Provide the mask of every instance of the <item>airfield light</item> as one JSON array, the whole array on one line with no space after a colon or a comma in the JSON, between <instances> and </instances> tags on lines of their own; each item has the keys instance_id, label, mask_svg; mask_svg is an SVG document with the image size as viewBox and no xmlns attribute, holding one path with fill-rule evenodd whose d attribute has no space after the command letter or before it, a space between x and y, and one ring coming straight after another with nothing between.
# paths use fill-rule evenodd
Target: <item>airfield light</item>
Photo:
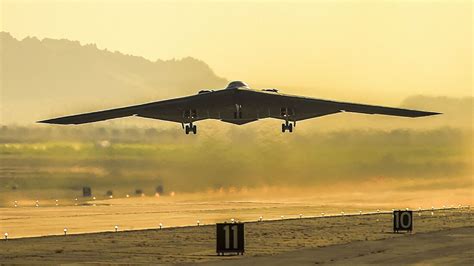
<instances>
[{"instance_id":1,"label":"airfield light","mask_svg":"<svg viewBox=\"0 0 474 266\"><path fill-rule=\"evenodd\" d=\"M434 212L432 210L431 215L434 216Z\"/></svg>"},{"instance_id":2,"label":"airfield light","mask_svg":"<svg viewBox=\"0 0 474 266\"><path fill-rule=\"evenodd\" d=\"M303 215L301 214L299 214L299 218L301 219Z\"/></svg>"},{"instance_id":3,"label":"airfield light","mask_svg":"<svg viewBox=\"0 0 474 266\"><path fill-rule=\"evenodd\" d=\"M362 215L362 211L359 211L359 214Z\"/></svg>"},{"instance_id":4,"label":"airfield light","mask_svg":"<svg viewBox=\"0 0 474 266\"><path fill-rule=\"evenodd\" d=\"M63 231L65 236L66 234L67 236L67 233L68 229L66 228L65 227Z\"/></svg>"},{"instance_id":5,"label":"airfield light","mask_svg":"<svg viewBox=\"0 0 474 266\"><path fill-rule=\"evenodd\" d=\"M58 200L55 200L55 205L58 206L59 202L58 204Z\"/></svg>"},{"instance_id":6,"label":"airfield light","mask_svg":"<svg viewBox=\"0 0 474 266\"><path fill-rule=\"evenodd\" d=\"M161 228L162 230L162 226L163 226L161 222L159 225L160 230Z\"/></svg>"},{"instance_id":7,"label":"airfield light","mask_svg":"<svg viewBox=\"0 0 474 266\"><path fill-rule=\"evenodd\" d=\"M39 207L39 202L40 201L36 200L35 205L37 207Z\"/></svg>"},{"instance_id":8,"label":"airfield light","mask_svg":"<svg viewBox=\"0 0 474 266\"><path fill-rule=\"evenodd\" d=\"M113 197L113 195L109 195L109 198L112 199Z\"/></svg>"},{"instance_id":9,"label":"airfield light","mask_svg":"<svg viewBox=\"0 0 474 266\"><path fill-rule=\"evenodd\" d=\"M433 205L431 209L434 210L434 206Z\"/></svg>"},{"instance_id":10,"label":"airfield light","mask_svg":"<svg viewBox=\"0 0 474 266\"><path fill-rule=\"evenodd\" d=\"M160 197L160 195L157 191L155 194L155 197Z\"/></svg>"},{"instance_id":11,"label":"airfield light","mask_svg":"<svg viewBox=\"0 0 474 266\"><path fill-rule=\"evenodd\" d=\"M93 200L96 200L96 197L94 195Z\"/></svg>"},{"instance_id":12,"label":"airfield light","mask_svg":"<svg viewBox=\"0 0 474 266\"><path fill-rule=\"evenodd\" d=\"M170 196L173 196L171 197L175 196L175 192L173 190L170 194Z\"/></svg>"},{"instance_id":13,"label":"airfield light","mask_svg":"<svg viewBox=\"0 0 474 266\"><path fill-rule=\"evenodd\" d=\"M341 211L341 215L344 216L344 211Z\"/></svg>"},{"instance_id":14,"label":"airfield light","mask_svg":"<svg viewBox=\"0 0 474 266\"><path fill-rule=\"evenodd\" d=\"M284 219L284 217L285 216L281 215L281 219Z\"/></svg>"},{"instance_id":15,"label":"airfield light","mask_svg":"<svg viewBox=\"0 0 474 266\"><path fill-rule=\"evenodd\" d=\"M116 233L118 230L118 226L116 225L114 227Z\"/></svg>"},{"instance_id":16,"label":"airfield light","mask_svg":"<svg viewBox=\"0 0 474 266\"><path fill-rule=\"evenodd\" d=\"M458 206L458 208L461 208L462 207L460 203Z\"/></svg>"},{"instance_id":17,"label":"airfield light","mask_svg":"<svg viewBox=\"0 0 474 266\"><path fill-rule=\"evenodd\" d=\"M322 215L324 218L325 213L323 213L325 212L321 213L321 217Z\"/></svg>"},{"instance_id":18,"label":"airfield light","mask_svg":"<svg viewBox=\"0 0 474 266\"><path fill-rule=\"evenodd\" d=\"M197 226L200 226L200 222L201 221L197 220Z\"/></svg>"},{"instance_id":19,"label":"airfield light","mask_svg":"<svg viewBox=\"0 0 474 266\"><path fill-rule=\"evenodd\" d=\"M128 194L126 194L126 198L129 198L131 196Z\"/></svg>"},{"instance_id":20,"label":"airfield light","mask_svg":"<svg viewBox=\"0 0 474 266\"><path fill-rule=\"evenodd\" d=\"M261 215L259 218L259 222L262 222L263 218Z\"/></svg>"},{"instance_id":21,"label":"airfield light","mask_svg":"<svg viewBox=\"0 0 474 266\"><path fill-rule=\"evenodd\" d=\"M8 234L7 231L4 235L5 240L9 239L8 238Z\"/></svg>"},{"instance_id":22,"label":"airfield light","mask_svg":"<svg viewBox=\"0 0 474 266\"><path fill-rule=\"evenodd\" d=\"M407 212L409 209L410 208L406 208Z\"/></svg>"},{"instance_id":23,"label":"airfield light","mask_svg":"<svg viewBox=\"0 0 474 266\"><path fill-rule=\"evenodd\" d=\"M77 206L78 205L77 202L78 199L77 198L73 199L75 200L75 204L73 205Z\"/></svg>"},{"instance_id":24,"label":"airfield light","mask_svg":"<svg viewBox=\"0 0 474 266\"><path fill-rule=\"evenodd\" d=\"M231 223L235 223L235 219L232 218L231 221Z\"/></svg>"},{"instance_id":25,"label":"airfield light","mask_svg":"<svg viewBox=\"0 0 474 266\"><path fill-rule=\"evenodd\" d=\"M380 211L380 209L377 209L377 213L381 212Z\"/></svg>"}]
</instances>

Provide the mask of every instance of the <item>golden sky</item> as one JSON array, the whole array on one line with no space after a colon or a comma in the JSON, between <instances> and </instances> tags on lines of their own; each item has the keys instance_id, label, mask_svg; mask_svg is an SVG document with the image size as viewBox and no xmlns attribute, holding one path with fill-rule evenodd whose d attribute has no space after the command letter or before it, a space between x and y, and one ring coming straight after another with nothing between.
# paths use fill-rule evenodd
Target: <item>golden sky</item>
<instances>
[{"instance_id":1,"label":"golden sky","mask_svg":"<svg viewBox=\"0 0 474 266\"><path fill-rule=\"evenodd\" d=\"M16 39L31 36L78 40L82 43L96 43L99 47L145 57L152 60L178 58L189 56L198 58L208 63L217 74L231 80L236 79L244 80L254 86L285 86L300 87L300 92L310 92L314 87L326 92L324 96L339 96L344 99L347 91L351 92L350 100L358 100L384 98L383 103L397 103L406 96L416 94L460 96L472 95L472 1L291 1L274 3L270 1L103 1L23 1L1 0L1 19L0 30L10 32Z\"/></svg>"}]
</instances>

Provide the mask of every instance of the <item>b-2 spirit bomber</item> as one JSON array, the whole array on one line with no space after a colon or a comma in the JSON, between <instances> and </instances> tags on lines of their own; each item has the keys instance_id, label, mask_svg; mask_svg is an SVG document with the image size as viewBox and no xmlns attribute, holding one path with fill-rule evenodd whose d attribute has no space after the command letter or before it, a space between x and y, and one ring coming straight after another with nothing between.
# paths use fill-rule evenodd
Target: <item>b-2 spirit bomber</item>
<instances>
[{"instance_id":1,"label":"b-2 spirit bomber","mask_svg":"<svg viewBox=\"0 0 474 266\"><path fill-rule=\"evenodd\" d=\"M256 90L252 89L245 83L241 81L234 81L229 83L225 89L217 90L201 90L195 95L125 107L68 116L39 121L40 123L61 124L82 124L124 117L134 116L176 122L181 124L186 134L192 133L197 134L196 122L207 119L214 119L238 125L242 125L265 118L273 118L283 120L281 127L282 132L292 132L298 121L343 112L350 112L368 114L376 114L407 117L420 117L440 114L435 112L431 112L398 108L343 102L283 94L276 89L268 89Z\"/></svg>"}]
</instances>

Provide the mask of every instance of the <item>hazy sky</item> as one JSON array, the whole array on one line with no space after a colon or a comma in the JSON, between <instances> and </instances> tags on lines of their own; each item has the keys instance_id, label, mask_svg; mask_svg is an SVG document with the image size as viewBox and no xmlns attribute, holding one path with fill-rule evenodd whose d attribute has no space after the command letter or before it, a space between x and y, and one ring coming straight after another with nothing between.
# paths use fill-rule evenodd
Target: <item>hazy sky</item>
<instances>
[{"instance_id":1,"label":"hazy sky","mask_svg":"<svg viewBox=\"0 0 474 266\"><path fill-rule=\"evenodd\" d=\"M301 86L303 91L318 88L343 96L345 91L360 92L358 100L377 94L393 101L415 94L462 96L472 95L472 1L466 1L398 1L329 1L299 2L241 1L235 2L207 1L23 1L1 0L1 30L10 32L17 38L32 36L78 40L82 43L96 43L99 47L145 57L151 60L177 58L192 56L203 60L211 66L218 75L231 79L242 79L255 86L262 85Z\"/></svg>"}]
</instances>

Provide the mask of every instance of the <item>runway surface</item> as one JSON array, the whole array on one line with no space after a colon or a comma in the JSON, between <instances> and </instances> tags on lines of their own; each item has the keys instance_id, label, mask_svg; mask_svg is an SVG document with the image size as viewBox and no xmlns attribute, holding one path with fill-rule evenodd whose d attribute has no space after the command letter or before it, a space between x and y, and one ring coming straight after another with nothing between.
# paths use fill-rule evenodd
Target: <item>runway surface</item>
<instances>
[{"instance_id":1,"label":"runway surface","mask_svg":"<svg viewBox=\"0 0 474 266\"><path fill-rule=\"evenodd\" d=\"M414 262L415 250L420 250L421 254L426 251L429 256L438 254L444 258L460 258L458 262L471 261L472 257L465 245L472 243L473 219L471 209L454 209L450 210L427 211L414 214L414 234L392 234L392 215L386 213L366 215L341 216L281 220L245 223L246 251L245 256L217 256L215 252L215 225L193 226L174 228L82 234L62 236L52 236L14 239L0 241L0 260L4 263L41 263L45 264L70 263L141 263L152 264L211 263L240 263L259 264L259 259L274 265L268 255L289 262L299 254L302 263L331 262L331 259L339 259L341 263L366 258L377 263L377 254L387 252L387 258L400 259L395 257L399 250L405 250L412 259L408 263ZM350 245L347 255L330 255L330 251L341 254L340 248L345 249L343 245ZM444 241L450 237L454 239L460 238L460 246L453 246L452 241ZM327 255L315 259L313 252L321 252ZM445 250L450 253L436 252L436 249ZM458 231L445 231L463 227ZM426 243L433 242L431 249ZM409 241L406 247L403 241ZM457 249L461 253L454 253ZM468 238L463 237L467 234Z\"/></svg>"},{"instance_id":2,"label":"runway surface","mask_svg":"<svg viewBox=\"0 0 474 266\"><path fill-rule=\"evenodd\" d=\"M250 257L239 260L212 262L207 264L214 265L312 265L318 264L361 265L371 264L380 265L389 265L389 264L400 265L474 265L474 227L461 227L463 228L448 229L440 231L410 235L406 235L402 237L368 241L355 241L347 244L333 245L325 247L306 249L287 252L272 256Z\"/></svg>"},{"instance_id":3,"label":"runway surface","mask_svg":"<svg viewBox=\"0 0 474 266\"><path fill-rule=\"evenodd\" d=\"M14 200L9 201L10 205L0 207L0 234L8 233L10 238L16 238L55 235L62 235L64 228L68 228L68 234L78 234L96 232L111 232L117 225L120 231L131 230L156 229L161 222L164 228L196 225L199 219L201 225L213 224L234 219L246 222L258 220L261 215L265 220L287 218L297 218L301 213L304 217L335 215L364 212L390 211L394 208L410 208L416 210L421 207L429 209L433 206L440 209L444 206L456 207L464 202L465 206L472 203L465 200L447 202L433 194L428 197L422 193L416 195L410 194L387 192L375 194L319 193L292 190L288 191L274 190L257 190L245 194L233 192L218 194L201 193L161 197L149 196L144 197L136 196L108 199L79 198L75 202L73 198L61 199L57 202L53 199L40 199L38 203L39 207L35 207L36 200L16 198L17 207L13 206Z\"/></svg>"}]
</instances>

